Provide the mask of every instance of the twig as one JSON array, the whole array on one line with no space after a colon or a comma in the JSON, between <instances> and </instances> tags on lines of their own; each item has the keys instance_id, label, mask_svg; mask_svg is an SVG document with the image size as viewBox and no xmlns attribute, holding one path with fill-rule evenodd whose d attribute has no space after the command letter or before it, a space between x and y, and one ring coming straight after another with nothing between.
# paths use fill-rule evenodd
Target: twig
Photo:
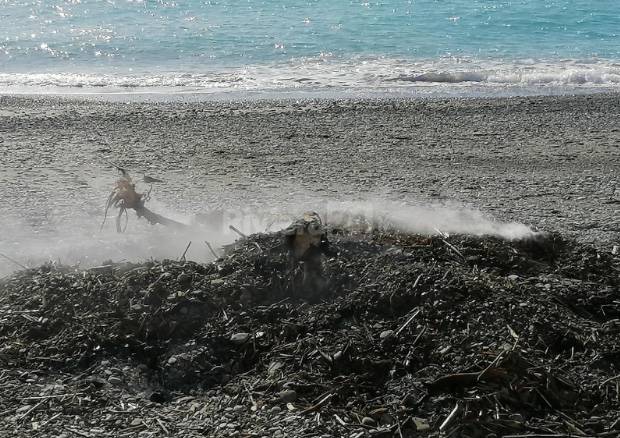
<instances>
[{"instance_id":1,"label":"twig","mask_svg":"<svg viewBox=\"0 0 620 438\"><path fill-rule=\"evenodd\" d=\"M43 400L42 400L38 403L32 407L19 418L19 420L23 420L26 417L33 411L39 407L44 403L46 402L46 399L45 399Z\"/></svg>"},{"instance_id":2,"label":"twig","mask_svg":"<svg viewBox=\"0 0 620 438\"><path fill-rule=\"evenodd\" d=\"M544 397L544 396L538 388L535 388L535 390L537 393L549 407L549 408L553 409L553 408L552 404L548 401L546 397Z\"/></svg>"},{"instance_id":3,"label":"twig","mask_svg":"<svg viewBox=\"0 0 620 438\"><path fill-rule=\"evenodd\" d=\"M511 325L507 325L507 327L511 336L515 339L515 341L512 347L511 351L514 351L519 343L520 337L510 326Z\"/></svg>"},{"instance_id":4,"label":"twig","mask_svg":"<svg viewBox=\"0 0 620 438\"><path fill-rule=\"evenodd\" d=\"M71 394L58 394L54 395L38 396L26 397L22 400L42 400L56 398L61 398L70 397L68 396L74 397L79 395L83 395L85 393L73 393Z\"/></svg>"},{"instance_id":5,"label":"twig","mask_svg":"<svg viewBox=\"0 0 620 438\"><path fill-rule=\"evenodd\" d=\"M434 228L436 232L440 235L440 240L449 247L448 248L452 250L457 254L464 260L466 260L462 253L453 245L446 240L449 236L449 234L443 232L437 228Z\"/></svg>"},{"instance_id":6,"label":"twig","mask_svg":"<svg viewBox=\"0 0 620 438\"><path fill-rule=\"evenodd\" d=\"M334 416L339 423L343 426L344 426L348 425L336 414L334 414Z\"/></svg>"},{"instance_id":7,"label":"twig","mask_svg":"<svg viewBox=\"0 0 620 438\"><path fill-rule=\"evenodd\" d=\"M420 311L418 308L411 317L395 332L395 336L398 336L412 321L419 313Z\"/></svg>"},{"instance_id":8,"label":"twig","mask_svg":"<svg viewBox=\"0 0 620 438\"><path fill-rule=\"evenodd\" d=\"M100 227L100 232L102 231L105 224L107 218L107 214L110 207L111 206L113 197L114 197L115 193L113 190L108 197L107 201L106 202L106 207L104 211L104 217Z\"/></svg>"},{"instance_id":9,"label":"twig","mask_svg":"<svg viewBox=\"0 0 620 438\"><path fill-rule=\"evenodd\" d=\"M45 421L41 423L41 426L45 426L46 425L57 418L62 414L60 413L58 413L56 414Z\"/></svg>"},{"instance_id":10,"label":"twig","mask_svg":"<svg viewBox=\"0 0 620 438\"><path fill-rule=\"evenodd\" d=\"M75 430L66 426L64 428L67 430L80 436L90 438L91 436L90 434L77 430Z\"/></svg>"},{"instance_id":11,"label":"twig","mask_svg":"<svg viewBox=\"0 0 620 438\"><path fill-rule=\"evenodd\" d=\"M450 433L445 436L445 438L449 438L456 434L457 432L461 430L462 426L463 425L457 425Z\"/></svg>"},{"instance_id":12,"label":"twig","mask_svg":"<svg viewBox=\"0 0 620 438\"><path fill-rule=\"evenodd\" d=\"M113 163L115 162L105 160L104 162L110 165L115 168L124 176L128 176L127 170L116 163ZM104 136L99 132L95 129L95 132L103 139L105 143L109 146L109 144Z\"/></svg>"},{"instance_id":13,"label":"twig","mask_svg":"<svg viewBox=\"0 0 620 438\"><path fill-rule=\"evenodd\" d=\"M428 326L425 326L416 337L411 345L411 347L413 347L417 344L420 339L424 334L426 331Z\"/></svg>"},{"instance_id":14,"label":"twig","mask_svg":"<svg viewBox=\"0 0 620 438\"><path fill-rule=\"evenodd\" d=\"M599 387L600 388L606 384L616 379L620 378L620 375L617 375L607 379L600 384Z\"/></svg>"},{"instance_id":15,"label":"twig","mask_svg":"<svg viewBox=\"0 0 620 438\"><path fill-rule=\"evenodd\" d=\"M422 278L423 274L420 274L416 279L413 285L412 284L412 289L415 289L416 288L418 284L420 279Z\"/></svg>"},{"instance_id":16,"label":"twig","mask_svg":"<svg viewBox=\"0 0 620 438\"><path fill-rule=\"evenodd\" d=\"M4 416L17 410L17 408L10 408L10 409L0 412L0 417L4 417Z\"/></svg>"},{"instance_id":17,"label":"twig","mask_svg":"<svg viewBox=\"0 0 620 438\"><path fill-rule=\"evenodd\" d=\"M118 431L119 435L115 435L118 437L123 437L133 435L135 431L136 431L145 427L145 423L141 423L141 424L123 429ZM184 412L186 411L182 411L180 412ZM176 411L179 412L181 411Z\"/></svg>"},{"instance_id":18,"label":"twig","mask_svg":"<svg viewBox=\"0 0 620 438\"><path fill-rule=\"evenodd\" d=\"M491 368L497 364L502 357L505 351L503 349L496 358L484 369L479 373L476 380L479 381Z\"/></svg>"},{"instance_id":19,"label":"twig","mask_svg":"<svg viewBox=\"0 0 620 438\"><path fill-rule=\"evenodd\" d=\"M334 393L330 393L314 405L307 408L301 411L300 413L303 414L315 411L321 407L335 395Z\"/></svg>"},{"instance_id":20,"label":"twig","mask_svg":"<svg viewBox=\"0 0 620 438\"><path fill-rule=\"evenodd\" d=\"M564 420L565 424L577 434L582 437L586 435L586 433L582 430L583 428L584 427L575 420L566 414L558 410L555 411L560 415L560 416L564 418Z\"/></svg>"},{"instance_id":21,"label":"twig","mask_svg":"<svg viewBox=\"0 0 620 438\"><path fill-rule=\"evenodd\" d=\"M504 435L503 438L568 438L573 437L576 435L568 434L524 434L522 435Z\"/></svg>"},{"instance_id":22,"label":"twig","mask_svg":"<svg viewBox=\"0 0 620 438\"><path fill-rule=\"evenodd\" d=\"M247 235L242 232L238 229L232 225L229 225L229 229L235 232L241 236L243 238L247 238Z\"/></svg>"},{"instance_id":23,"label":"twig","mask_svg":"<svg viewBox=\"0 0 620 438\"><path fill-rule=\"evenodd\" d=\"M166 435L170 435L169 431L167 429L163 423L159 418L156 418L156 420L159 425L162 429Z\"/></svg>"},{"instance_id":24,"label":"twig","mask_svg":"<svg viewBox=\"0 0 620 438\"><path fill-rule=\"evenodd\" d=\"M440 239L444 242L443 243L447 245L449 249L453 250L454 252L464 260L465 260L465 258L461 252L453 245L443 238Z\"/></svg>"},{"instance_id":25,"label":"twig","mask_svg":"<svg viewBox=\"0 0 620 438\"><path fill-rule=\"evenodd\" d=\"M182 255L179 260L180 261L186 261L186 259L185 257L188 250L192 243L192 241L189 241L189 242Z\"/></svg>"},{"instance_id":26,"label":"twig","mask_svg":"<svg viewBox=\"0 0 620 438\"><path fill-rule=\"evenodd\" d=\"M244 387L246 391L247 392L252 405L252 408L256 408L257 406L257 405L253 397L252 393L248 387L247 384L244 383Z\"/></svg>"},{"instance_id":27,"label":"twig","mask_svg":"<svg viewBox=\"0 0 620 438\"><path fill-rule=\"evenodd\" d=\"M2 253L0 253L0 257L1 256L6 259L10 261L24 269L29 269L28 267L20 263L6 255Z\"/></svg>"},{"instance_id":28,"label":"twig","mask_svg":"<svg viewBox=\"0 0 620 438\"><path fill-rule=\"evenodd\" d=\"M205 241L205 243L211 252L212 254L216 259L219 258L219 257L211 245L208 241Z\"/></svg>"},{"instance_id":29,"label":"twig","mask_svg":"<svg viewBox=\"0 0 620 438\"><path fill-rule=\"evenodd\" d=\"M451 412L448 416L439 427L440 431L444 431L450 424L454 420L456 416L459 412L461 407L460 402L457 402L455 406Z\"/></svg>"},{"instance_id":30,"label":"twig","mask_svg":"<svg viewBox=\"0 0 620 438\"><path fill-rule=\"evenodd\" d=\"M445 233L439 229L435 227L434 228L434 229L440 236L444 238L448 238L449 236L449 234L447 233Z\"/></svg>"}]
</instances>

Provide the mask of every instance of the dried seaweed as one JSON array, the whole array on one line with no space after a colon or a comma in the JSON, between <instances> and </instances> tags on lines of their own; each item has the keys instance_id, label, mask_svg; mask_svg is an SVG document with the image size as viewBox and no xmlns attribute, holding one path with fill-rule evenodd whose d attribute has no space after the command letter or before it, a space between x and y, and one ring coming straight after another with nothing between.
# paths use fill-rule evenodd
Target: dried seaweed
<instances>
[{"instance_id":1,"label":"dried seaweed","mask_svg":"<svg viewBox=\"0 0 620 438\"><path fill-rule=\"evenodd\" d=\"M620 266L619 256L551 234L535 240L510 242L490 237L451 236L425 237L386 231L364 233L330 230L330 253L322 258L322 288L307 287L302 261L291 267L290 250L280 232L243 237L227 255L208 265L168 260L138 264L110 264L85 270L53 265L18 272L0 282L0 427L18 435L141 436L376 436L428 437L619 436L620 403Z\"/></svg>"}]
</instances>

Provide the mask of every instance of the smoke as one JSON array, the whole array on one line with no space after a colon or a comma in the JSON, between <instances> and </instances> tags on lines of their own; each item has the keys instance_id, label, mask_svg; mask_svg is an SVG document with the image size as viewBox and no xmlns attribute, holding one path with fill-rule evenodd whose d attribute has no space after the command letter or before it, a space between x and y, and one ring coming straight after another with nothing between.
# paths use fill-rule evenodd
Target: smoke
<instances>
[{"instance_id":1,"label":"smoke","mask_svg":"<svg viewBox=\"0 0 620 438\"><path fill-rule=\"evenodd\" d=\"M501 222L493 219L479 210L468 208L454 204L432 205L415 205L399 203L388 201L368 201L364 202L336 203L329 206L325 213L331 223L337 225L345 227L354 226L364 220L374 227L398 230L404 232L427 235L434 235L440 232L452 234L463 234L479 236L488 235L510 240L522 239L535 236L536 232L526 225L515 222Z\"/></svg>"},{"instance_id":2,"label":"smoke","mask_svg":"<svg viewBox=\"0 0 620 438\"><path fill-rule=\"evenodd\" d=\"M85 267L97 266L109 262L143 262L152 259L177 259L182 255L190 240L192 243L186 254L186 259L204 262L214 259L205 242L209 242L214 248L233 241L237 237L229 229L227 233L209 226L190 227L186 230L173 230L159 225L151 226L144 220L139 220L133 212L129 212L128 225L125 233L120 234L116 232L114 220L109 220L104 229L100 231L101 216L73 216L70 221L57 224L53 227L40 227L22 222L14 222L3 227L9 231L0 238L0 252L21 264L31 268L48 262ZM0 277L20 268L16 264L0 257ZM191 217L180 218L176 215L175 219L180 219L189 224Z\"/></svg>"},{"instance_id":3,"label":"smoke","mask_svg":"<svg viewBox=\"0 0 620 438\"><path fill-rule=\"evenodd\" d=\"M279 230L308 210L317 211L328 225L361 230L384 228L433 236L439 232L454 234L491 235L510 240L532 237L537 233L523 224L497 221L478 210L456 205L419 205L380 200L341 202L314 198L301 204L278 205L265 209L237 208L199 213L191 216L183 216L168 210L159 202L151 205L153 210L190 225L186 230L173 230L160 226L151 226L130 212L127 231L121 235L115 232L114 220L109 220L103 230L99 230L101 217L83 213L56 221L52 220L45 224L29 223L25 218L7 215L0 218L0 226L5 231L0 238L0 252L25 266L32 267L48 262L85 267L101 265L109 261L119 262L124 261L141 262L153 259L178 259L191 241L185 257L189 260L208 262L214 258L206 242L217 250L223 245L230 243L240 236L228 227L232 225L246 234ZM19 269L18 265L0 257L0 277Z\"/></svg>"}]
</instances>

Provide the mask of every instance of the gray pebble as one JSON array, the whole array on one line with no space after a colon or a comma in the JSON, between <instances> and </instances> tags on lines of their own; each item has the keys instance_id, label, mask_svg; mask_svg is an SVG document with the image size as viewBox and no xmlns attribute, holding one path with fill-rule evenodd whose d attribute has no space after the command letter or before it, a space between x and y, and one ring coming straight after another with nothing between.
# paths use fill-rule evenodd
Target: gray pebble
<instances>
[{"instance_id":1,"label":"gray pebble","mask_svg":"<svg viewBox=\"0 0 620 438\"><path fill-rule=\"evenodd\" d=\"M392 337L394 335L394 331L392 330L384 330L386 331L382 331L380 335L380 339L384 339Z\"/></svg>"},{"instance_id":2,"label":"gray pebble","mask_svg":"<svg viewBox=\"0 0 620 438\"><path fill-rule=\"evenodd\" d=\"M297 398L297 394L295 390L284 390L279 393L279 399L283 402L287 403L294 402Z\"/></svg>"},{"instance_id":3,"label":"gray pebble","mask_svg":"<svg viewBox=\"0 0 620 438\"><path fill-rule=\"evenodd\" d=\"M237 333L232 335L230 339L233 343L238 344L243 344L249 340L251 336L249 333Z\"/></svg>"},{"instance_id":4,"label":"gray pebble","mask_svg":"<svg viewBox=\"0 0 620 438\"><path fill-rule=\"evenodd\" d=\"M375 425L375 421L372 418L368 417L363 417L361 423L368 426L372 426Z\"/></svg>"},{"instance_id":5,"label":"gray pebble","mask_svg":"<svg viewBox=\"0 0 620 438\"><path fill-rule=\"evenodd\" d=\"M118 385L122 383L122 379L116 376L111 376L108 378L108 382L113 385Z\"/></svg>"}]
</instances>

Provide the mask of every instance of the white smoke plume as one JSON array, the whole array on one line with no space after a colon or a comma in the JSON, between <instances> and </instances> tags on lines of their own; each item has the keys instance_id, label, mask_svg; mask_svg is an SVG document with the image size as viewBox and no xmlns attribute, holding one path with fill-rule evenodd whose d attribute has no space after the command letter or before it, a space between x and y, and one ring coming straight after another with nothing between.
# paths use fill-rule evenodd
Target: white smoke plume
<instances>
[{"instance_id":1,"label":"white smoke plume","mask_svg":"<svg viewBox=\"0 0 620 438\"><path fill-rule=\"evenodd\" d=\"M317 211L328 226L347 227L361 229L375 227L394 229L404 232L431 235L441 232L453 234L490 235L510 240L531 237L537 233L524 224L499 222L477 210L456 205L415 205L382 200L342 202L316 199L300 205L279 205L266 210L233 208L185 217L166 210L162 204L152 205L153 210L191 225L187 230L176 231L160 226L151 226L130 212L127 231L123 234L116 233L113 220L109 220L103 231L99 231L101 218L85 214L72 216L70 221L63 220L44 227L30 224L23 218L6 215L0 218L0 228L5 231L0 238L0 253L11 258L16 263L0 257L0 278L19 268L18 264L31 267L50 262L86 267L99 265L108 261L124 261L139 262L151 259L179 258L191 240L191 245L186 254L186 259L202 262L213 261L213 256L205 242L209 242L216 249L237 239L238 235L228 228L232 225L246 234L280 230L306 210Z\"/></svg>"}]
</instances>

